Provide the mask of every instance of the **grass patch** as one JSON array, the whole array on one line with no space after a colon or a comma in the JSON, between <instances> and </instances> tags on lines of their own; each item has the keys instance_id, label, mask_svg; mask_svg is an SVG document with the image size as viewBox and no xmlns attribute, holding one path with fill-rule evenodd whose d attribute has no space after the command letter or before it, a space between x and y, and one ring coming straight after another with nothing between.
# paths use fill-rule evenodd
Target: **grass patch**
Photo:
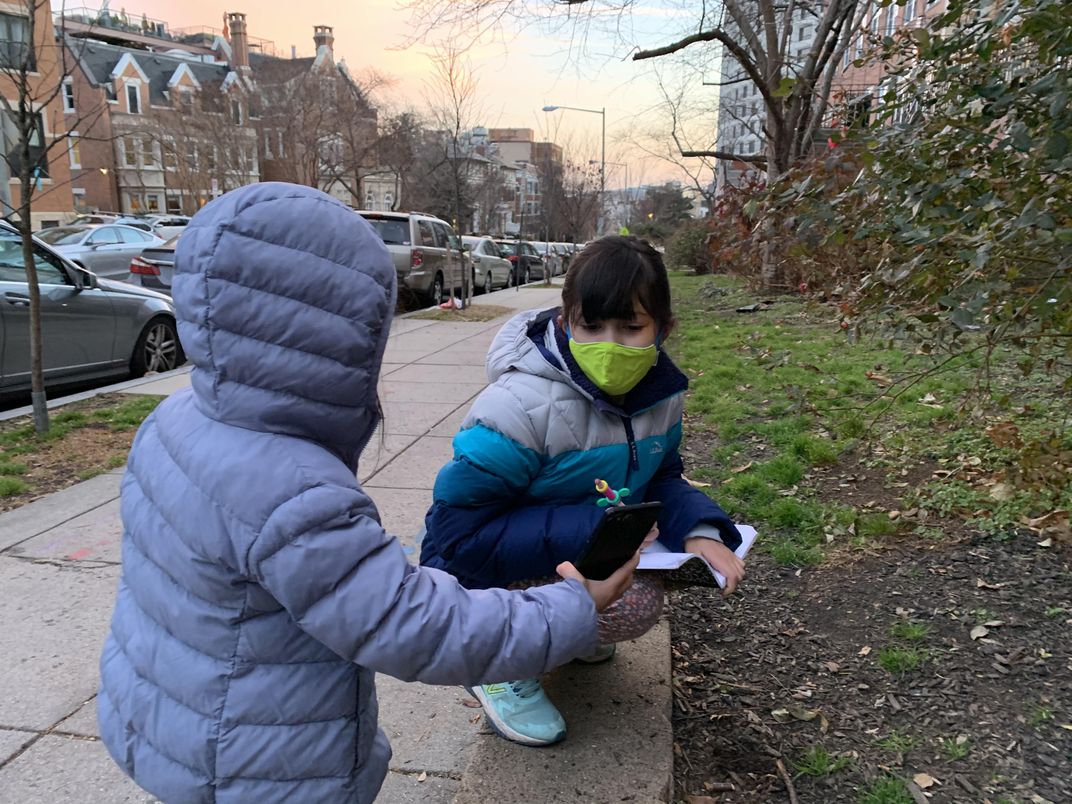
<instances>
[{"instance_id":1,"label":"grass patch","mask_svg":"<svg viewBox=\"0 0 1072 804\"><path fill-rule=\"evenodd\" d=\"M893 638L902 640L908 642L922 642L930 632L930 626L913 621L900 621L891 626L890 630L890 634Z\"/></svg>"},{"instance_id":2,"label":"grass patch","mask_svg":"<svg viewBox=\"0 0 1072 804\"><path fill-rule=\"evenodd\" d=\"M875 336L849 340L840 328L837 308L789 296L777 297L771 307L753 315L737 315L736 308L758 300L741 281L727 277L698 277L674 273L670 278L678 325L666 348L691 379L685 410L689 418L686 444L701 434L710 444L710 466L689 467L722 484L715 497L728 511L761 528L766 536L759 549L777 550L782 561L792 564L814 563L814 556L827 548L798 538L789 508L774 504L784 491L797 487L807 500L809 467L837 466L844 452L861 440L878 447L875 458L893 471L931 461L950 474L903 492L905 506L927 511L938 533L942 517L960 518L996 537L1007 537L1022 527L1022 519L1072 507L1072 481L1060 474L1061 489L1018 488L993 496L994 479L1046 474L1047 456L1072 450L1072 428L1048 442L1044 436L1067 417L1067 403L1043 377L1024 377L1016 368L1012 352L996 356L987 379L995 394L971 415L959 407L969 399L978 379L978 357L951 359L940 372L933 372L941 358ZM851 539L834 538L834 547L858 544L891 536L907 525L872 514L860 514ZM1020 453L992 435L998 423L1027 445L1043 438L1036 461L1020 474ZM730 468L754 463L751 470L731 475ZM1030 407L1003 400L1031 399ZM906 388L904 379L924 378Z\"/></svg>"},{"instance_id":3,"label":"grass patch","mask_svg":"<svg viewBox=\"0 0 1072 804\"><path fill-rule=\"evenodd\" d=\"M2 476L0 479L0 498L5 497L9 497L24 493L29 490L28 484L19 478L7 476Z\"/></svg>"},{"instance_id":4,"label":"grass patch","mask_svg":"<svg viewBox=\"0 0 1072 804\"><path fill-rule=\"evenodd\" d=\"M823 556L821 550L815 545L805 545L789 539L781 539L770 545L768 549L772 557L779 565L797 567L817 566L823 562Z\"/></svg>"},{"instance_id":5,"label":"grass patch","mask_svg":"<svg viewBox=\"0 0 1072 804\"><path fill-rule=\"evenodd\" d=\"M9 510L25 502L24 498L53 492L119 467L125 463L134 431L157 406L163 397L117 394L100 396L69 405L51 414L49 432L39 436L26 418L0 423L0 510Z\"/></svg>"},{"instance_id":6,"label":"grass patch","mask_svg":"<svg viewBox=\"0 0 1072 804\"><path fill-rule=\"evenodd\" d=\"M914 804L914 800L903 780L892 776L885 776L872 782L866 789L862 791L859 800L859 804Z\"/></svg>"},{"instance_id":7,"label":"grass patch","mask_svg":"<svg viewBox=\"0 0 1072 804\"><path fill-rule=\"evenodd\" d=\"M1044 704L1037 704L1032 709L1029 715L1029 723L1034 727L1038 728L1053 720L1054 716L1052 708Z\"/></svg>"},{"instance_id":8,"label":"grass patch","mask_svg":"<svg viewBox=\"0 0 1072 804\"><path fill-rule=\"evenodd\" d=\"M893 731L888 735L877 743L883 750L898 754L904 754L916 747L919 741L909 735L904 735L897 731Z\"/></svg>"},{"instance_id":9,"label":"grass patch","mask_svg":"<svg viewBox=\"0 0 1072 804\"><path fill-rule=\"evenodd\" d=\"M889 646L880 651L878 658L878 662L881 667L892 675L902 676L919 668L924 660L924 653L915 647Z\"/></svg>"},{"instance_id":10,"label":"grass patch","mask_svg":"<svg viewBox=\"0 0 1072 804\"><path fill-rule=\"evenodd\" d=\"M959 736L955 738L941 738L939 741L939 748L947 760L952 761L957 761L965 758L969 755L971 748L970 740L965 736Z\"/></svg>"},{"instance_id":11,"label":"grass patch","mask_svg":"<svg viewBox=\"0 0 1072 804\"><path fill-rule=\"evenodd\" d=\"M455 309L442 310L437 308L410 314L409 318L425 320L447 321L482 322L490 321L509 314L515 313L516 309L497 305L473 304L463 310Z\"/></svg>"},{"instance_id":12,"label":"grass patch","mask_svg":"<svg viewBox=\"0 0 1072 804\"><path fill-rule=\"evenodd\" d=\"M793 763L796 770L802 774L814 777L826 776L836 772L847 766L851 762L848 757L831 755L823 745L814 745L803 755L799 761Z\"/></svg>"}]
</instances>

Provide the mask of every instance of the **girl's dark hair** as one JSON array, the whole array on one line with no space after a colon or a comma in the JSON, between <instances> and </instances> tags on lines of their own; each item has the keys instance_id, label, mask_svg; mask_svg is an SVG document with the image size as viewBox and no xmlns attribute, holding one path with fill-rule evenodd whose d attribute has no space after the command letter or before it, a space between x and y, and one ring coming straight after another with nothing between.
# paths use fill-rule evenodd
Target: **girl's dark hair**
<instances>
[{"instance_id":1,"label":"girl's dark hair","mask_svg":"<svg viewBox=\"0 0 1072 804\"><path fill-rule=\"evenodd\" d=\"M601 238L588 244L575 258L567 273L562 294L563 317L567 324L578 319L589 322L617 319L632 320L634 316L634 302L638 301L656 322L660 330L669 329L673 322L668 276L661 255L647 242L636 237L615 235Z\"/></svg>"}]
</instances>

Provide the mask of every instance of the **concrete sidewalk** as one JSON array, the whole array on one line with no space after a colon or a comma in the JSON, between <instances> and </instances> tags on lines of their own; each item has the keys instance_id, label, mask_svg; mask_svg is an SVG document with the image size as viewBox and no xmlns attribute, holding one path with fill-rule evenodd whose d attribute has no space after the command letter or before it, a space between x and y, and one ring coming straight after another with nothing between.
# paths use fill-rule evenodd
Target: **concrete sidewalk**
<instances>
[{"instance_id":1,"label":"concrete sidewalk","mask_svg":"<svg viewBox=\"0 0 1072 804\"><path fill-rule=\"evenodd\" d=\"M111 612L119 569L119 468L0 516L0 781L0 804L36 802L86 804L153 801L112 764L98 739L95 708L98 657ZM378 679L381 724L395 748L390 773L378 802L421 802L666 801L672 771L668 635L662 627L637 642L623 646L613 663L597 667L570 666L553 674L549 685L571 728L567 742L550 749L522 749L492 735L462 689L407 684L382 676ZM380 390L385 412L382 438L375 435L362 460L358 475L380 511L386 530L398 536L415 559L414 537L431 502L431 490L437 470L451 457L451 441L472 400L485 386L484 357L505 316L483 324L403 318L395 320L385 357ZM479 297L477 302L519 309L554 306L559 290L522 288ZM127 383L112 389L125 393L169 394L189 384L185 371L157 379Z\"/></svg>"}]
</instances>

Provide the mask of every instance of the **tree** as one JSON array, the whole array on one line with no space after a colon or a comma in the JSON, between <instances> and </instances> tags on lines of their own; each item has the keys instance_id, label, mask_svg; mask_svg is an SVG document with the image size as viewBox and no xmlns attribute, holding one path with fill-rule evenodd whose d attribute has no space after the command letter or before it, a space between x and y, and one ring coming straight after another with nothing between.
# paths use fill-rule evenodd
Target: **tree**
<instances>
[{"instance_id":1,"label":"tree","mask_svg":"<svg viewBox=\"0 0 1072 804\"><path fill-rule=\"evenodd\" d=\"M43 351L40 290L34 255L32 210L34 198L45 194L42 179L49 176L50 158L57 151L68 147L67 129L70 123L64 122L62 114L51 116L49 130L52 135L46 135L45 118L55 108L64 89L63 79L67 74L67 50L62 46L63 36L53 30L49 0L24 0L18 5L24 14L10 15L7 24L10 39L0 42L0 109L3 115L0 127L4 141L0 161L0 199L5 217L11 217L21 239L22 257L28 283L30 337L31 395L35 430L42 434L50 428L43 374ZM103 114L103 108L80 111L80 121L84 122ZM9 176L18 179L18 200L10 199Z\"/></svg>"},{"instance_id":2,"label":"tree","mask_svg":"<svg viewBox=\"0 0 1072 804\"><path fill-rule=\"evenodd\" d=\"M717 85L722 89L750 82L758 89L765 112L762 122L763 154L748 154L716 148L686 148L682 136L674 139L682 158L710 158L748 164L764 169L771 184L808 155L823 126L835 77L851 44L865 36L864 22L874 18L875 0L723 0L720 10L712 11L705 0L684 4L688 30L658 47L643 47L635 41L622 41L635 61L654 60L713 44L721 50L723 61L740 69L728 71ZM660 5L650 0L554 0L412 0L408 5L421 33L442 26L452 26L461 31L484 32L508 19L540 17L571 27L583 42L588 28L636 8ZM792 56L793 32L805 24L815 29L810 44L798 59ZM779 284L773 251L766 247L762 259L762 279L765 285ZM648 30L649 26L618 25L618 30ZM713 130L707 142L714 142Z\"/></svg>"},{"instance_id":3,"label":"tree","mask_svg":"<svg viewBox=\"0 0 1072 804\"><path fill-rule=\"evenodd\" d=\"M684 194L680 185L668 183L662 186L649 188L638 205L638 223L633 228L633 233L659 240L666 239L684 222L690 219L692 203Z\"/></svg>"},{"instance_id":4,"label":"tree","mask_svg":"<svg viewBox=\"0 0 1072 804\"><path fill-rule=\"evenodd\" d=\"M431 57L433 72L428 82L427 96L432 124L441 137L442 159L433 172L433 181L446 180L449 184L451 207L450 219L460 234L464 222L471 218L473 205L469 181L472 145L465 133L469 132L478 119L478 84L469 61L462 49L453 40L436 47ZM463 307L467 304L472 292L470 272L462 269L461 288ZM463 268L467 264L460 239L456 245L459 259Z\"/></svg>"}]
</instances>

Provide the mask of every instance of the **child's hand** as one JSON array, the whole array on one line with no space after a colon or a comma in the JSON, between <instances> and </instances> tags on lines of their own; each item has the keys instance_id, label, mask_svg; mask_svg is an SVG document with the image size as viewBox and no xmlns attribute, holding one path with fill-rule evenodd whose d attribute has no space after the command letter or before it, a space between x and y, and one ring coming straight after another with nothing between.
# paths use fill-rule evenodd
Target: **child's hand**
<instances>
[{"instance_id":1,"label":"child's hand","mask_svg":"<svg viewBox=\"0 0 1072 804\"><path fill-rule=\"evenodd\" d=\"M639 550L643 550L659 538L659 531L657 523L651 527L651 529L645 538Z\"/></svg>"},{"instance_id":2,"label":"child's hand","mask_svg":"<svg viewBox=\"0 0 1072 804\"><path fill-rule=\"evenodd\" d=\"M694 537L686 540L684 546L686 551L699 555L706 559L709 564L726 578L726 586L723 592L724 596L728 596L734 592L738 584L745 576L744 562L733 553L728 547L716 540L700 537Z\"/></svg>"},{"instance_id":3,"label":"child's hand","mask_svg":"<svg viewBox=\"0 0 1072 804\"><path fill-rule=\"evenodd\" d=\"M557 573L564 579L575 579L582 583L593 599L597 612L601 612L621 597L633 583L633 574L639 562L639 550L632 558L605 580L601 581L586 579L571 562L562 562L556 569Z\"/></svg>"}]
</instances>

